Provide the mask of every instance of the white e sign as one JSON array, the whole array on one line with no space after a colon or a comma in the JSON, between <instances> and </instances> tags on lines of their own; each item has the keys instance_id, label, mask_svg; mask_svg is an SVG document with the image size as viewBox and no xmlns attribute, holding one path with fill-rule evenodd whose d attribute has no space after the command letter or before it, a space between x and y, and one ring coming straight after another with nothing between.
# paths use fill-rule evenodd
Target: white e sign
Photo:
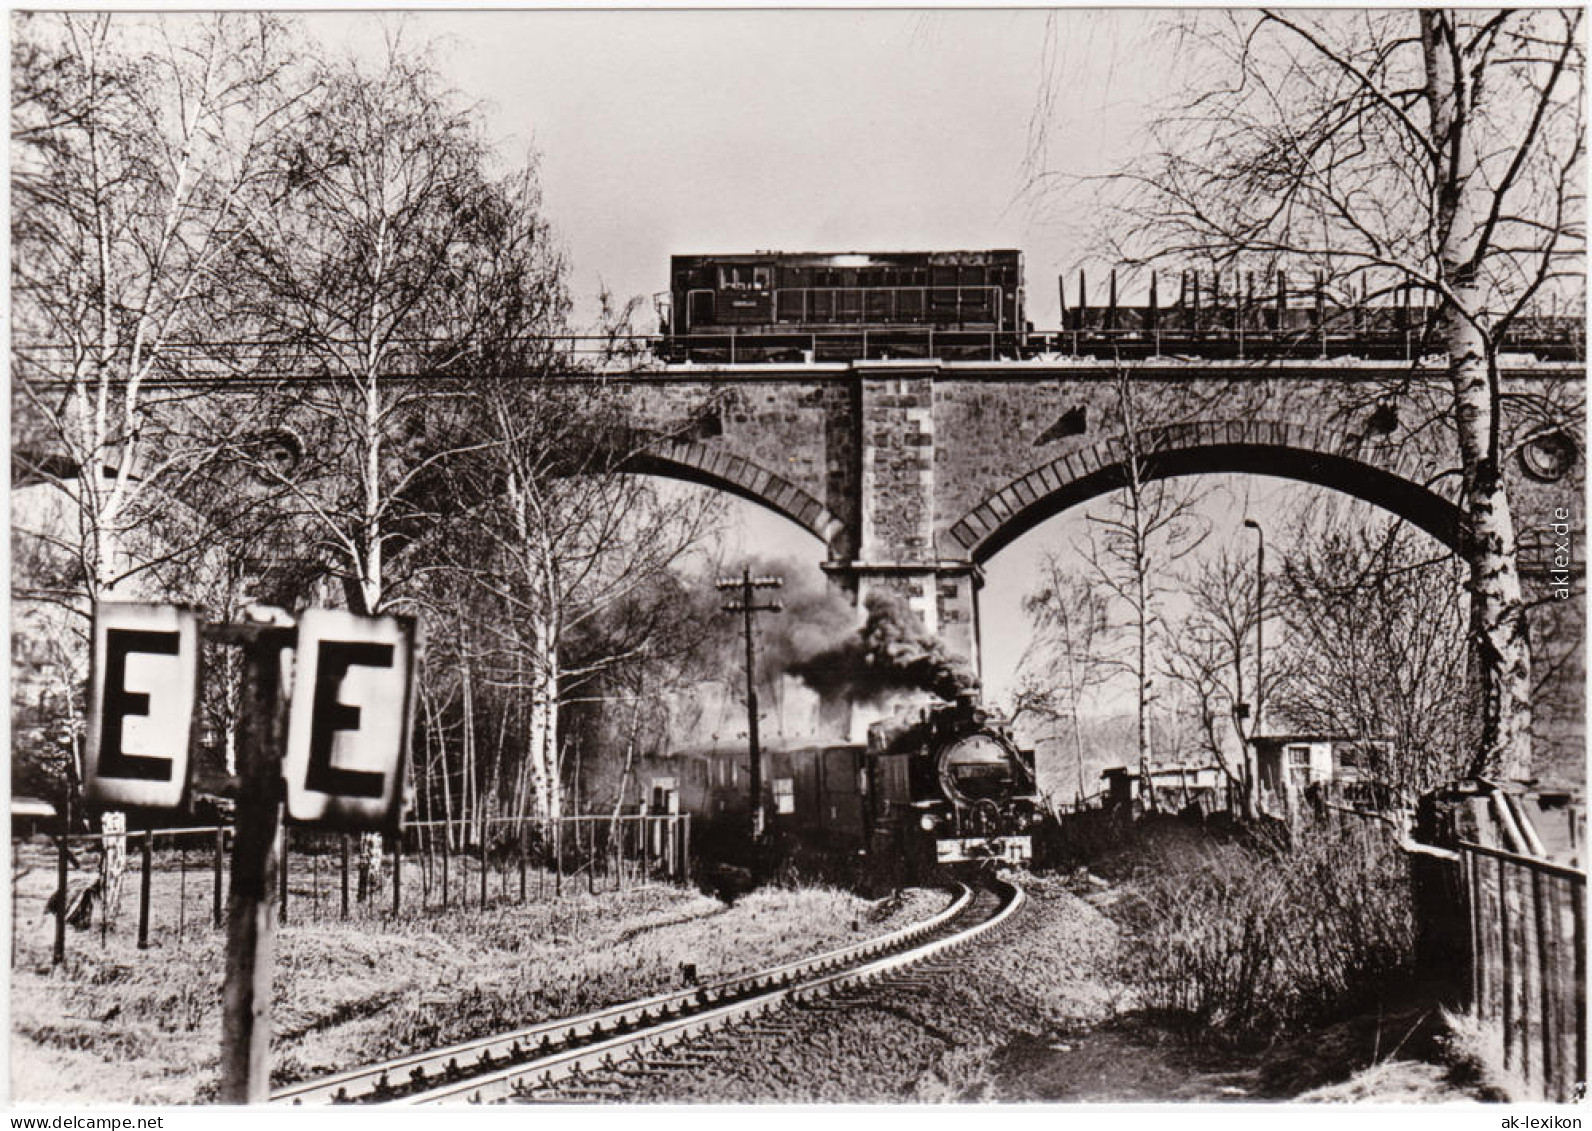
<instances>
[{"instance_id":1,"label":"white e sign","mask_svg":"<svg viewBox=\"0 0 1592 1131\"><path fill-rule=\"evenodd\" d=\"M94 608L91 689L85 760L86 796L89 803L106 808L179 808L189 779L191 726L196 700L198 661L198 625L195 613L169 606L103 602Z\"/></svg>"},{"instance_id":2,"label":"white e sign","mask_svg":"<svg viewBox=\"0 0 1592 1131\"><path fill-rule=\"evenodd\" d=\"M414 622L407 617L362 617L337 610L311 609L299 614L293 690L283 771L287 787L287 811L291 819L353 829L390 829L396 827L402 798L402 776L409 731L410 691L414 649Z\"/></svg>"}]
</instances>

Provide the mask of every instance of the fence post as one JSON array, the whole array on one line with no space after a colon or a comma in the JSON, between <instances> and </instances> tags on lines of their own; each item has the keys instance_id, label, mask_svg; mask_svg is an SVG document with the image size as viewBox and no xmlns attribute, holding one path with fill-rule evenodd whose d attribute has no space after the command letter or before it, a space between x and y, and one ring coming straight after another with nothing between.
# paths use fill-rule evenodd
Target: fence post
<instances>
[{"instance_id":1,"label":"fence post","mask_svg":"<svg viewBox=\"0 0 1592 1131\"><path fill-rule=\"evenodd\" d=\"M178 939L179 945L183 942L185 931L186 893L186 843L179 835L176 839L179 852L179 896Z\"/></svg>"},{"instance_id":2,"label":"fence post","mask_svg":"<svg viewBox=\"0 0 1592 1131\"><path fill-rule=\"evenodd\" d=\"M478 852L480 868L480 907L484 909L487 905L488 891L488 851L489 825L484 817L478 824Z\"/></svg>"},{"instance_id":3,"label":"fence post","mask_svg":"<svg viewBox=\"0 0 1592 1131\"><path fill-rule=\"evenodd\" d=\"M1471 1005L1478 1018L1485 1016L1487 987L1485 935L1481 927L1484 896L1481 884L1477 855L1470 852L1463 852L1462 856L1467 883L1467 895L1472 955L1471 988L1472 996Z\"/></svg>"},{"instance_id":4,"label":"fence post","mask_svg":"<svg viewBox=\"0 0 1592 1131\"><path fill-rule=\"evenodd\" d=\"M1585 1081L1587 1077L1587 1018L1586 1014L1587 942L1584 901L1586 896L1584 885L1571 883L1570 890L1572 897L1569 901L1573 917L1573 941L1572 953L1574 957L1575 979L1574 987L1575 1015L1576 1081Z\"/></svg>"},{"instance_id":5,"label":"fence post","mask_svg":"<svg viewBox=\"0 0 1592 1131\"><path fill-rule=\"evenodd\" d=\"M340 884L341 908L340 915L341 919L346 921L350 915L350 846L349 833L340 833L340 855L341 873Z\"/></svg>"},{"instance_id":6,"label":"fence post","mask_svg":"<svg viewBox=\"0 0 1592 1131\"><path fill-rule=\"evenodd\" d=\"M561 816L553 819L555 870L555 897L561 898L562 890L562 826L564 818Z\"/></svg>"},{"instance_id":7,"label":"fence post","mask_svg":"<svg viewBox=\"0 0 1592 1131\"><path fill-rule=\"evenodd\" d=\"M1513 1051L1515 1012L1513 965L1513 951L1509 919L1506 863L1500 858L1497 862L1499 893L1499 922L1502 957L1502 997L1504 1064L1506 1068L1512 1067L1514 1062Z\"/></svg>"},{"instance_id":8,"label":"fence post","mask_svg":"<svg viewBox=\"0 0 1592 1131\"><path fill-rule=\"evenodd\" d=\"M525 826L523 816L517 822L518 863L519 867L520 901L523 905L527 898L527 860Z\"/></svg>"},{"instance_id":9,"label":"fence post","mask_svg":"<svg viewBox=\"0 0 1592 1131\"><path fill-rule=\"evenodd\" d=\"M215 830L213 866L213 928L220 929L223 924L223 869L225 849L225 828L219 824Z\"/></svg>"},{"instance_id":10,"label":"fence post","mask_svg":"<svg viewBox=\"0 0 1592 1131\"><path fill-rule=\"evenodd\" d=\"M441 869L441 905L444 910L448 907L449 897L451 842L451 818L445 811L443 822Z\"/></svg>"},{"instance_id":11,"label":"fence post","mask_svg":"<svg viewBox=\"0 0 1592 1131\"><path fill-rule=\"evenodd\" d=\"M289 867L291 830L285 824L281 831L281 846L278 876L279 900L279 924L286 925L288 921Z\"/></svg>"},{"instance_id":12,"label":"fence post","mask_svg":"<svg viewBox=\"0 0 1592 1131\"><path fill-rule=\"evenodd\" d=\"M10 937L9 966L14 969L16 958L17 886L18 851L20 842L13 836L11 857L12 865L12 880L10 905Z\"/></svg>"},{"instance_id":13,"label":"fence post","mask_svg":"<svg viewBox=\"0 0 1592 1131\"><path fill-rule=\"evenodd\" d=\"M152 879L152 855L153 829L145 827L141 851L141 877L139 922L137 946L139 950L148 949L149 943L150 902Z\"/></svg>"},{"instance_id":14,"label":"fence post","mask_svg":"<svg viewBox=\"0 0 1592 1131\"><path fill-rule=\"evenodd\" d=\"M403 840L403 835L401 831L394 836L393 885L392 916L396 917L400 915L401 907Z\"/></svg>"},{"instance_id":15,"label":"fence post","mask_svg":"<svg viewBox=\"0 0 1592 1131\"><path fill-rule=\"evenodd\" d=\"M63 964L65 957L66 921L68 894L68 864L69 850L67 840L69 825L63 818L61 831L58 837L57 868L57 907L51 966Z\"/></svg>"},{"instance_id":16,"label":"fence post","mask_svg":"<svg viewBox=\"0 0 1592 1131\"><path fill-rule=\"evenodd\" d=\"M677 823L682 822L680 826L681 838L680 866L678 877L688 884L691 880L691 863L690 848L691 814L687 813L682 816L676 818Z\"/></svg>"},{"instance_id":17,"label":"fence post","mask_svg":"<svg viewBox=\"0 0 1592 1131\"><path fill-rule=\"evenodd\" d=\"M1542 1074L1550 1098L1556 1093L1555 1060L1553 1047L1552 1000L1550 985L1552 973L1549 951L1547 912L1543 895L1542 873L1532 869L1532 896L1537 946Z\"/></svg>"}]
</instances>

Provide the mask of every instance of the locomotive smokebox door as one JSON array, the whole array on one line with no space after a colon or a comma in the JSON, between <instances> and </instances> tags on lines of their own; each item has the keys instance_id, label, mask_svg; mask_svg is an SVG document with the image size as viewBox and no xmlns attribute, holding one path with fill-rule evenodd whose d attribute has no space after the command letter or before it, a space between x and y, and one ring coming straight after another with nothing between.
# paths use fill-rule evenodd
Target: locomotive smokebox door
<instances>
[{"instance_id":1,"label":"locomotive smokebox door","mask_svg":"<svg viewBox=\"0 0 1592 1131\"><path fill-rule=\"evenodd\" d=\"M1005 801L1012 789L1011 754L997 739L988 734L974 734L947 747L941 756L938 770L941 783L946 795L970 803L986 800Z\"/></svg>"}]
</instances>

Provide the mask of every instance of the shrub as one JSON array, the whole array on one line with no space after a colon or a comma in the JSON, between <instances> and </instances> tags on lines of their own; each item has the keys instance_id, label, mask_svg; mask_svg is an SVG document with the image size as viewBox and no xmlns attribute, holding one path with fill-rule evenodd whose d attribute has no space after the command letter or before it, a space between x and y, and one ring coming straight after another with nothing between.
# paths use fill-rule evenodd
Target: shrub
<instances>
[{"instance_id":1,"label":"shrub","mask_svg":"<svg viewBox=\"0 0 1592 1131\"><path fill-rule=\"evenodd\" d=\"M1375 994L1389 976L1407 968L1412 958L1414 929L1405 856L1380 829L1372 827L1338 830L1326 824L1307 824L1288 837L1214 846L1184 868L1152 878L1141 888L1143 927L1128 953L1126 975L1149 1010L1170 1014L1219 1035L1240 1040L1274 1036L1342 1014Z\"/></svg>"}]
</instances>

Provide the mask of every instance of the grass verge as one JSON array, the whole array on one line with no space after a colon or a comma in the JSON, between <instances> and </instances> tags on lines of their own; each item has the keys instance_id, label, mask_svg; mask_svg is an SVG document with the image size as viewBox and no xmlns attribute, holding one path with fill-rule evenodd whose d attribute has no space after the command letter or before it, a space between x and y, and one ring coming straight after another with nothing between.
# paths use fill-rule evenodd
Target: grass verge
<instances>
[{"instance_id":1,"label":"grass verge","mask_svg":"<svg viewBox=\"0 0 1592 1131\"><path fill-rule=\"evenodd\" d=\"M771 888L752 893L729 908L692 890L649 886L624 892L567 892L562 900L407 916L398 920L288 925L280 933L275 983L273 1082L278 1084L653 993L681 985L681 963L693 963L701 980L722 977L851 942L927 916L945 904L943 892L913 891L888 909L828 888ZM203 1102L216 1088L223 944L220 932L209 932L140 952L128 930L99 943L97 932L76 932L64 967L50 969L47 946L25 948L12 977L12 1097L19 1102Z\"/></svg>"}]
</instances>

